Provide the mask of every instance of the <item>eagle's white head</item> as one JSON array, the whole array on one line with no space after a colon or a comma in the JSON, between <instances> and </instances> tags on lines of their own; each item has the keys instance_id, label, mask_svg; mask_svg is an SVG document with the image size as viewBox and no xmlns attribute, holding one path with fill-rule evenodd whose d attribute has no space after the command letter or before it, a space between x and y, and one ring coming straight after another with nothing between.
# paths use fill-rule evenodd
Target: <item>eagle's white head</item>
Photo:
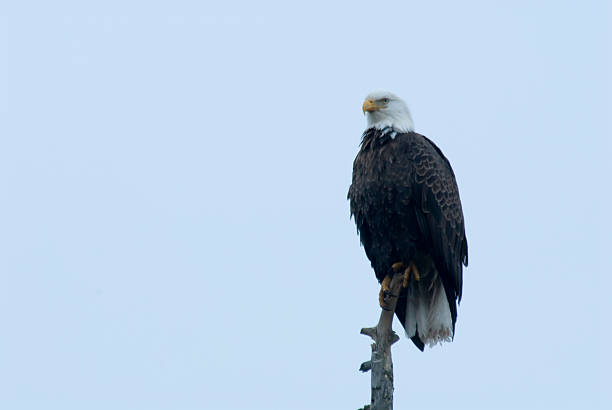
<instances>
[{"instance_id":1,"label":"eagle's white head","mask_svg":"<svg viewBox=\"0 0 612 410\"><path fill-rule=\"evenodd\" d=\"M364 114L367 114L368 128L383 129L387 127L391 127L398 132L409 132L414 130L414 125L408 108L405 102L393 93L386 91L374 91L367 96L362 107Z\"/></svg>"}]
</instances>

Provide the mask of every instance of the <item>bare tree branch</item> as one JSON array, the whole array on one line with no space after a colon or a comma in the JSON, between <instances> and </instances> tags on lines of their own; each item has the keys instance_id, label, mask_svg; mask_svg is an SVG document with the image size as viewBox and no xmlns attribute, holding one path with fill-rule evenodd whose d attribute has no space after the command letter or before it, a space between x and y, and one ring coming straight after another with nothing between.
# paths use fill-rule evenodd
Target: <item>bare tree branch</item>
<instances>
[{"instance_id":1,"label":"bare tree branch","mask_svg":"<svg viewBox=\"0 0 612 410\"><path fill-rule=\"evenodd\" d=\"M364 409L377 410L393 410L393 367L390 346L398 340L399 336L392 330L392 323L399 293L402 289L403 275L397 274L391 279L389 295L385 296L385 302L389 310L382 309L378 324L372 328L362 328L360 333L369 336L373 339L371 360L361 364L360 370L363 372L372 371L371 378L371 405L364 407Z\"/></svg>"}]
</instances>

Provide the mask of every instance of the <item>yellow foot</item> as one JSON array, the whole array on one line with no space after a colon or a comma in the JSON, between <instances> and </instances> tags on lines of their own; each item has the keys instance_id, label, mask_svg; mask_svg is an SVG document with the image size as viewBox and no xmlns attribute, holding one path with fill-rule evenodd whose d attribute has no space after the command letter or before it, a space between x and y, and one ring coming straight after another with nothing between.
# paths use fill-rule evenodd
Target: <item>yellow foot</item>
<instances>
[{"instance_id":1,"label":"yellow foot","mask_svg":"<svg viewBox=\"0 0 612 410\"><path fill-rule=\"evenodd\" d=\"M379 293L379 303L382 309L389 310L387 305L386 298L392 295L390 295L390 286L391 278L390 276L386 276L383 280L381 284L381 289Z\"/></svg>"},{"instance_id":2,"label":"yellow foot","mask_svg":"<svg viewBox=\"0 0 612 410\"><path fill-rule=\"evenodd\" d=\"M410 273L412 272L416 281L420 281L420 274L415 264L411 261L407 268L405 269L403 279L403 286L404 288L408 286L409 279L410 277Z\"/></svg>"}]
</instances>

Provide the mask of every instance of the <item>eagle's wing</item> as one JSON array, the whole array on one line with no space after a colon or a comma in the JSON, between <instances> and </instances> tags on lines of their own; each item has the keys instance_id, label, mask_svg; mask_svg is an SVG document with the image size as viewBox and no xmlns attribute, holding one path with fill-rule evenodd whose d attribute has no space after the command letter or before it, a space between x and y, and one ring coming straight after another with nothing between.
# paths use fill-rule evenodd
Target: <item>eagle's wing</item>
<instances>
[{"instance_id":1,"label":"eagle's wing","mask_svg":"<svg viewBox=\"0 0 612 410\"><path fill-rule=\"evenodd\" d=\"M433 258L443 283L451 309L451 315L454 323L456 319L456 305L455 300L461 300L462 290L462 263L467 267L468 259L468 248L464 225L464 219L457 185L454 173L449 162L438 147L426 137L416 134L416 138L410 150L413 167L413 207L421 233L426 237L430 238L433 251Z\"/></svg>"}]
</instances>

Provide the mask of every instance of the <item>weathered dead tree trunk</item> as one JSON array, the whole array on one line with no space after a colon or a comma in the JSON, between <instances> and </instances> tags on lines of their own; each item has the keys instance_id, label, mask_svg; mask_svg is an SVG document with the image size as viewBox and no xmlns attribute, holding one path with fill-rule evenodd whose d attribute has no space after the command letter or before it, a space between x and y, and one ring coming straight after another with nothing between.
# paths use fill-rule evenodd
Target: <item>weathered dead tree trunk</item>
<instances>
[{"instance_id":1,"label":"weathered dead tree trunk","mask_svg":"<svg viewBox=\"0 0 612 410\"><path fill-rule=\"evenodd\" d=\"M370 336L374 341L372 348L371 360L363 363L359 369L363 372L371 371L371 406L364 406L364 410L393 410L393 368L391 352L391 345L400 339L392 329L393 317L399 294L402 288L403 275L397 274L392 279L390 286L390 294L385 298L385 302L390 310L382 310L378 324L374 327L361 329L361 334Z\"/></svg>"}]
</instances>

